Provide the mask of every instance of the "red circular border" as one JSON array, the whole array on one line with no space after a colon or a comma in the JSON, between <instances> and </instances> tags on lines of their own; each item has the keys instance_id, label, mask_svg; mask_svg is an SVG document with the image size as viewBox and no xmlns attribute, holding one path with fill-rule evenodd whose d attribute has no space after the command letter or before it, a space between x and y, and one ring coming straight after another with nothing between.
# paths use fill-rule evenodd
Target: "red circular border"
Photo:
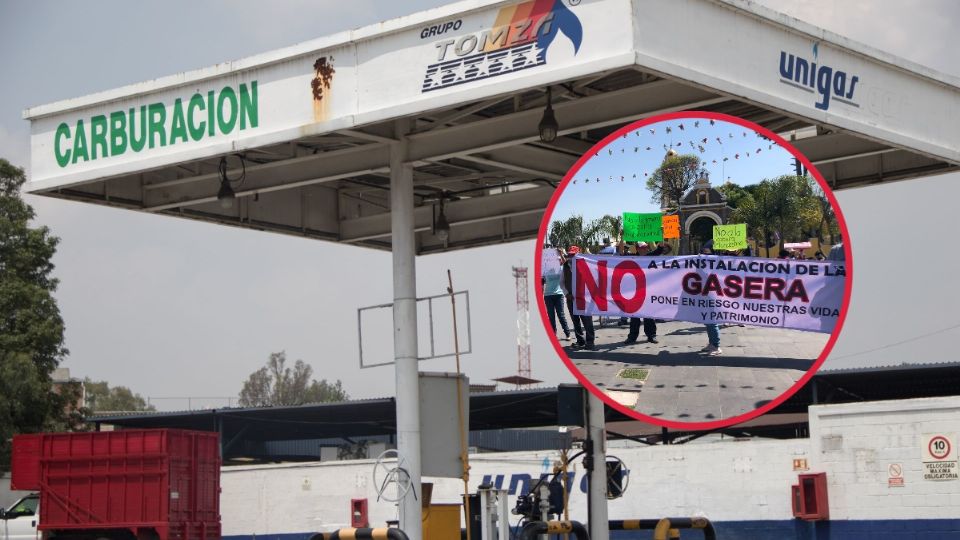
<instances>
[{"instance_id":1,"label":"red circular border","mask_svg":"<svg viewBox=\"0 0 960 540\"><path fill-rule=\"evenodd\" d=\"M939 435L932 437L928 443L928 451L932 457L938 460L943 460L947 458L950 454L952 448L949 439L942 435ZM946 444L946 452L943 457L939 457L933 452L932 445L935 440L943 440Z\"/></svg>"},{"instance_id":2,"label":"red circular border","mask_svg":"<svg viewBox=\"0 0 960 540\"><path fill-rule=\"evenodd\" d=\"M780 136L761 126L735 116L705 111L685 111L657 115L628 124L607 136L582 155L566 174L552 196L541 221L535 249L534 263L535 277L541 275L541 260L540 253L554 208L568 183L591 157L613 140L647 125L670 120L683 119L711 119L733 123L760 133L784 148L800 161L815 178L834 209L843 238L846 272L844 297L837 323L825 347L815 362L793 386L769 403L742 415L710 422L680 422L649 416L623 406L607 396L597 387L574 365L553 333L548 331L552 345L569 370L582 385L612 408L631 418L664 427L688 430L712 430L731 426L757 417L771 410L782 403L802 388L820 368L835 344L844 323L852 292L853 261L847 226L839 205L830 187L810 160ZM539 279L534 279L541 321L546 325L548 318L543 298L543 289Z\"/></svg>"}]
</instances>

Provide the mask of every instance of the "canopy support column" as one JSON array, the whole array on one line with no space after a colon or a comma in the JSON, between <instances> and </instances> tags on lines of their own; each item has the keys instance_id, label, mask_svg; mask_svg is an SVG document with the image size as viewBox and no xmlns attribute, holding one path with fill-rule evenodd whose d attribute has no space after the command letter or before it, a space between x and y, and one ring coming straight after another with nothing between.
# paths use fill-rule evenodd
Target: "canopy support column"
<instances>
[{"instance_id":1,"label":"canopy support column","mask_svg":"<svg viewBox=\"0 0 960 540\"><path fill-rule=\"evenodd\" d=\"M390 144L390 179L393 279L394 300L393 305L397 443L399 453L405 461L404 467L409 476L411 488L400 502L400 527L413 540L422 540L421 502L421 447L416 299L414 205L413 166L407 160L407 135L410 125L409 120L401 119L396 122L395 133L397 141Z\"/></svg>"},{"instance_id":2,"label":"canopy support column","mask_svg":"<svg viewBox=\"0 0 960 540\"><path fill-rule=\"evenodd\" d=\"M588 509L589 514L588 521L590 536L591 540L609 540L608 511L606 493L607 487L605 417L604 403L594 393L584 390L587 397L587 428L588 436L592 444L590 446L592 471L588 471L589 481L588 495L590 502Z\"/></svg>"}]
</instances>

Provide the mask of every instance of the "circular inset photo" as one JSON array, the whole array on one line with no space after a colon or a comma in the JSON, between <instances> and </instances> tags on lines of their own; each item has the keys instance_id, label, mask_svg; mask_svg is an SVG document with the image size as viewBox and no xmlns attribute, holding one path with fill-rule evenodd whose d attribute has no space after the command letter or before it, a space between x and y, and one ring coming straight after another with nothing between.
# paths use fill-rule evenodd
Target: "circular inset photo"
<instances>
[{"instance_id":1,"label":"circular inset photo","mask_svg":"<svg viewBox=\"0 0 960 540\"><path fill-rule=\"evenodd\" d=\"M807 383L827 356L842 326L850 295L851 263L846 227L837 201L814 165L779 135L744 119L709 112L685 112L658 116L630 124L601 140L570 169L550 203L540 227L536 268L541 318L558 354L581 383L613 407L637 419L672 428L715 429L748 420L780 404ZM800 138L807 134L798 132L781 135Z\"/></svg>"}]
</instances>

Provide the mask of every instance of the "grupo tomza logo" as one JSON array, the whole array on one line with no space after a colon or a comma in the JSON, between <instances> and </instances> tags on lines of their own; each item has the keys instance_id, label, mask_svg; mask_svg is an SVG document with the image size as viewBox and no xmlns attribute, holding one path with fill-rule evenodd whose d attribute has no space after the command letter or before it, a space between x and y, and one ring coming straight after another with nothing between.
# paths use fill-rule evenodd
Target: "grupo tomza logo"
<instances>
[{"instance_id":1,"label":"grupo tomza logo","mask_svg":"<svg viewBox=\"0 0 960 540\"><path fill-rule=\"evenodd\" d=\"M813 60L809 60L800 56L781 51L779 67L781 83L818 95L815 107L822 110L828 110L832 100L850 106L860 108L855 99L856 86L859 81L859 77L855 75L849 76L846 72L829 66L823 63L817 64L818 52L818 43L813 45Z\"/></svg>"},{"instance_id":2,"label":"grupo tomza logo","mask_svg":"<svg viewBox=\"0 0 960 540\"><path fill-rule=\"evenodd\" d=\"M582 42L582 26L578 17L560 0L532 0L500 9L491 28L478 32L436 42L437 62L429 65L426 70L422 86L422 92L437 90L535 67L546 63L546 51L559 33L563 33L572 43L576 55ZM423 29L421 38L439 35L450 29L458 30L462 22L458 20Z\"/></svg>"}]
</instances>

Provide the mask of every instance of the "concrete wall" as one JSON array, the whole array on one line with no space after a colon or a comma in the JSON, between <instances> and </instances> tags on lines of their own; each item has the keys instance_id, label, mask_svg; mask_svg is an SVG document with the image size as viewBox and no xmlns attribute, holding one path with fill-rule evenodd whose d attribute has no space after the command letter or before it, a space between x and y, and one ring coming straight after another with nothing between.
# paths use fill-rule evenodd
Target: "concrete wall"
<instances>
[{"instance_id":1,"label":"concrete wall","mask_svg":"<svg viewBox=\"0 0 960 540\"><path fill-rule=\"evenodd\" d=\"M617 449L610 453L623 459L630 473L630 483L625 497L610 502L610 519L621 519L700 515L716 520L791 520L790 485L796 482L796 473L792 470L793 458L809 457L809 440L800 439L785 441L725 441L716 443ZM225 468L222 478L223 491L221 507L224 536L332 530L349 523L349 499L369 498L372 523L381 523L396 516L396 508L392 503L378 502L372 474L374 465L372 460L286 465ZM555 451L471 455L471 491L482 482L491 482L511 491L511 503L538 476L559 457ZM586 521L585 478L579 460L571 470L571 517ZM435 482L433 500L438 503L460 503L463 483L453 479L428 479Z\"/></svg>"},{"instance_id":2,"label":"concrete wall","mask_svg":"<svg viewBox=\"0 0 960 540\"><path fill-rule=\"evenodd\" d=\"M924 480L922 456L924 435L938 433L960 434L960 396L810 407L811 465L817 469L827 472L831 520L960 518L960 481L940 481ZM898 464L902 467L903 487L890 487L888 481L890 464Z\"/></svg>"},{"instance_id":3,"label":"concrete wall","mask_svg":"<svg viewBox=\"0 0 960 540\"><path fill-rule=\"evenodd\" d=\"M923 435L936 432L960 433L960 397L810 407L810 439L734 441L730 439L681 445L611 449L610 454L625 460L631 481L625 496L609 503L610 519L656 518L668 516L706 516L716 524L720 538L877 539L899 537L960 538L960 481L923 481L921 456ZM312 531L327 531L349 524L349 499L367 497L374 526L397 517L394 504L377 500L372 459L344 462L238 467L223 471L222 515L224 537L270 536L270 540L297 540ZM511 491L511 501L559 457L555 451L471 455L471 491L484 481ZM789 492L800 472L827 472L831 521L814 523L793 519ZM585 522L587 511L583 470L578 460L571 470L571 517ZM434 503L458 503L463 489L460 480L434 478ZM901 463L904 473L904 487L888 487L888 465ZM649 538L644 531L626 531L613 534L612 539ZM794 471L794 460L806 459L810 471Z\"/></svg>"}]
</instances>

